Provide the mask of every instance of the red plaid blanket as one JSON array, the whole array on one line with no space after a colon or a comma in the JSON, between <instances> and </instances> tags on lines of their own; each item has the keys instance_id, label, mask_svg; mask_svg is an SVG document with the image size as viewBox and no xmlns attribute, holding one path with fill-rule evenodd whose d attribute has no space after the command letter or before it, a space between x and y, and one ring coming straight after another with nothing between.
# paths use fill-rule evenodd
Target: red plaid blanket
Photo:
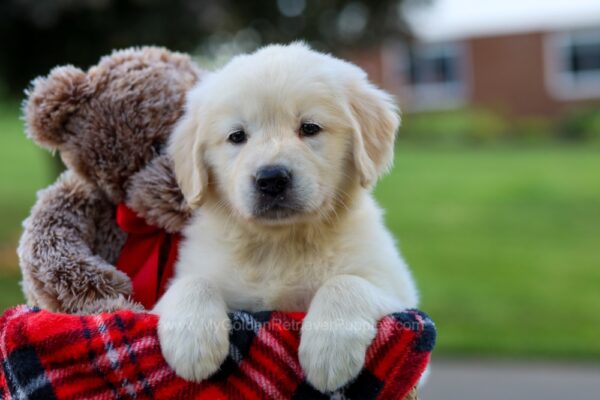
<instances>
[{"instance_id":1,"label":"red plaid blanket","mask_svg":"<svg viewBox=\"0 0 600 400\"><path fill-rule=\"evenodd\" d=\"M231 314L232 325L230 354L218 373L205 382L198 384L185 381L177 377L162 357L156 333L157 315L122 311L94 316L82 316L52 313L20 305L5 312L0 319L0 399L296 399L402 399L416 383L428 362L436 334L432 321L422 312L413 310L390 315L380 321L377 336L368 351L366 364L358 378L334 394L323 395L305 382L297 357L299 335L303 314L274 312L249 313L239 312Z\"/></svg>"}]
</instances>

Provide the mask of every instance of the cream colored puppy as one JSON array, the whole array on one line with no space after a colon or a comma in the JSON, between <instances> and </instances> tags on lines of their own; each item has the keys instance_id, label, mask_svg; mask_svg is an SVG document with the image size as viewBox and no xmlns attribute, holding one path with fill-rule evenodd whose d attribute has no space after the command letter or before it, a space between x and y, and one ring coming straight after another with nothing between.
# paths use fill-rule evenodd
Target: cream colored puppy
<instances>
[{"instance_id":1,"label":"cream colored puppy","mask_svg":"<svg viewBox=\"0 0 600 400\"><path fill-rule=\"evenodd\" d=\"M229 309L308 311L301 333L300 362L308 381L321 391L335 390L357 376L364 362L366 350L376 333L376 322L386 314L417 305L417 293L410 274L382 220L382 215L369 190L377 179L392 164L395 133L399 125L398 111L391 97L368 82L365 72L352 64L311 50L301 42L285 46L274 45L237 57L221 69L206 78L190 92L185 115L174 132L169 148L179 183L188 203L198 209L185 232L173 281L155 309L160 316L158 332L164 356L179 376L199 382L215 372L228 355Z\"/></svg>"}]
</instances>

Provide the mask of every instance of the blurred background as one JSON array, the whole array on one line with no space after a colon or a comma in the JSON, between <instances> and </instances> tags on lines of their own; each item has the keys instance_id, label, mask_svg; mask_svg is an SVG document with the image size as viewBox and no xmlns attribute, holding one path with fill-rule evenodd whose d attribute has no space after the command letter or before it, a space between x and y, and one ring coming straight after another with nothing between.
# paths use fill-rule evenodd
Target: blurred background
<instances>
[{"instance_id":1,"label":"blurred background","mask_svg":"<svg viewBox=\"0 0 600 400\"><path fill-rule=\"evenodd\" d=\"M422 293L421 307L437 322L439 337L429 384L422 392L423 399L494 399L499 398L593 399L600 393L600 142L600 0L392 0L370 1L284 0L234 2L218 0L2 0L0 8L0 310L21 302L16 244L37 190L53 182L61 168L58 160L29 142L24 135L20 107L28 82L61 63L87 67L116 48L152 43L191 53L202 67L214 69L238 53L251 51L263 44L303 39L319 50L331 52L361 65L371 79L397 96L403 110L403 123L397 144L395 169L377 187L376 196L387 211L386 218L414 272Z\"/></svg>"}]
</instances>

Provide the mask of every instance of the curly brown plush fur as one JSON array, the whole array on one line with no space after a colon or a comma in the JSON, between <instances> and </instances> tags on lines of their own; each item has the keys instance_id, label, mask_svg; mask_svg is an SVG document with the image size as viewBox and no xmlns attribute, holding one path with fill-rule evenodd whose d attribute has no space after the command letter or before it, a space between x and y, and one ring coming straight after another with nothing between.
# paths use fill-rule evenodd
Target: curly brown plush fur
<instances>
[{"instance_id":1,"label":"curly brown plush fur","mask_svg":"<svg viewBox=\"0 0 600 400\"><path fill-rule=\"evenodd\" d=\"M18 251L23 275L23 289L29 303L54 311L89 313L126 308L142 308L130 300L131 283L127 276L113 267L126 237L115 224L115 205L123 201L151 223L172 232L179 230L190 214L166 160L160 153L182 111L186 93L197 81L201 73L187 56L158 48L148 47L119 51L101 59L100 63L86 72L71 66L54 68L48 77L35 79L24 106L27 135L40 145L52 151L58 150L68 169L54 184L39 193L37 202L25 224Z\"/></svg>"},{"instance_id":2,"label":"curly brown plush fur","mask_svg":"<svg viewBox=\"0 0 600 400\"><path fill-rule=\"evenodd\" d=\"M129 181L126 200L128 207L134 210L150 224L161 227L170 233L179 232L191 215L191 211L180 190L173 172L172 161L167 155L161 155L153 160L149 165L132 177Z\"/></svg>"},{"instance_id":3,"label":"curly brown plush fur","mask_svg":"<svg viewBox=\"0 0 600 400\"><path fill-rule=\"evenodd\" d=\"M64 163L84 178L102 188L111 201L116 203L123 200L126 181L143 166L156 156L164 144L174 124L181 115L186 92L197 80L198 72L187 56L156 48L143 48L116 52L101 59L100 63L85 72L70 66L54 68L48 77L35 79L24 108L28 136L41 145L51 150L59 150Z\"/></svg>"}]
</instances>

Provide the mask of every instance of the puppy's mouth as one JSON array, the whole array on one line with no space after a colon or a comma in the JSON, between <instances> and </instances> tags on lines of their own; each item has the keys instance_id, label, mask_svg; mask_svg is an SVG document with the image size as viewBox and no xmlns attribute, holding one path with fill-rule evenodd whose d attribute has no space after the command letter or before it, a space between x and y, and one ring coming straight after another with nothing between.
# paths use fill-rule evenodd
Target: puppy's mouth
<instances>
[{"instance_id":1,"label":"puppy's mouth","mask_svg":"<svg viewBox=\"0 0 600 400\"><path fill-rule=\"evenodd\" d=\"M303 207L297 202L284 196L273 198L266 198L260 195L255 204L253 211L253 216L256 218L272 222L283 222L298 216L303 213Z\"/></svg>"}]
</instances>

